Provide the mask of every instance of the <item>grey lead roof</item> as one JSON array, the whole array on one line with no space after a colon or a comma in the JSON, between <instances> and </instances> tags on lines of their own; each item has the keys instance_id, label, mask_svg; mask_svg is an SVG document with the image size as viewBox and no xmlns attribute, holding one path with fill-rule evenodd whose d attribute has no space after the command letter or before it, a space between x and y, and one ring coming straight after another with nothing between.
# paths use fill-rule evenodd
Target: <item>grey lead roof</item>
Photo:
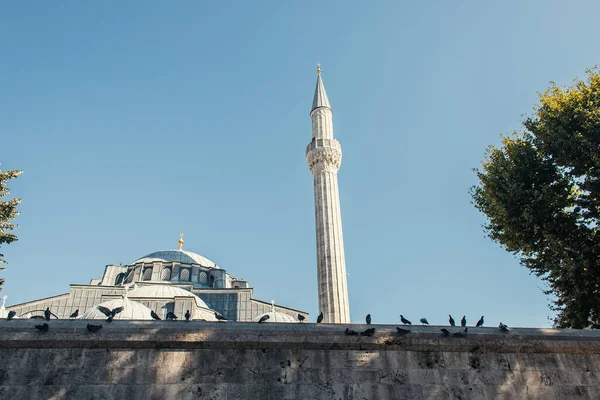
<instances>
[{"instance_id":1,"label":"grey lead roof","mask_svg":"<svg viewBox=\"0 0 600 400\"><path fill-rule=\"evenodd\" d=\"M320 74L318 74L317 82L315 90L311 112L315 109L320 107L324 107L331 108L325 89L322 79Z\"/></svg>"}]
</instances>

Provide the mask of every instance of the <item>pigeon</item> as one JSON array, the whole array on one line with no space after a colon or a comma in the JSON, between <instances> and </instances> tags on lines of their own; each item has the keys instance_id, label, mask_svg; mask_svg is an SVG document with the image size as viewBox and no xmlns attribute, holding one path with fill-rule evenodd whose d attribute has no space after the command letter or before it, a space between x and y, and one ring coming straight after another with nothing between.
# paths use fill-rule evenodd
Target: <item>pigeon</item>
<instances>
[{"instance_id":1,"label":"pigeon","mask_svg":"<svg viewBox=\"0 0 600 400\"><path fill-rule=\"evenodd\" d=\"M44 317L48 322L50 319L50 317L52 313L51 312L49 308L48 306L44 312Z\"/></svg>"},{"instance_id":2,"label":"pigeon","mask_svg":"<svg viewBox=\"0 0 600 400\"><path fill-rule=\"evenodd\" d=\"M482 316L476 324L476 327L482 327L484 323L484 316Z\"/></svg>"},{"instance_id":3,"label":"pigeon","mask_svg":"<svg viewBox=\"0 0 600 400\"><path fill-rule=\"evenodd\" d=\"M258 323L262 323L266 321L270 318L268 314L263 315L259 320Z\"/></svg>"},{"instance_id":4,"label":"pigeon","mask_svg":"<svg viewBox=\"0 0 600 400\"><path fill-rule=\"evenodd\" d=\"M40 325L33 325L35 326L33 327L42 332L47 332L49 329L49 325L46 323L44 323Z\"/></svg>"},{"instance_id":5,"label":"pigeon","mask_svg":"<svg viewBox=\"0 0 600 400\"><path fill-rule=\"evenodd\" d=\"M166 320L175 320L179 318L173 313L173 312L169 311L166 316Z\"/></svg>"},{"instance_id":6,"label":"pigeon","mask_svg":"<svg viewBox=\"0 0 600 400\"><path fill-rule=\"evenodd\" d=\"M227 321L227 318L226 318L217 312L214 313L214 314L217 320L220 321Z\"/></svg>"},{"instance_id":7,"label":"pigeon","mask_svg":"<svg viewBox=\"0 0 600 400\"><path fill-rule=\"evenodd\" d=\"M101 312L108 318L106 320L109 324L113 320L116 315L122 311L123 311L124 307L123 306L112 309L112 310L106 307L102 306L97 306L97 309Z\"/></svg>"},{"instance_id":8,"label":"pigeon","mask_svg":"<svg viewBox=\"0 0 600 400\"><path fill-rule=\"evenodd\" d=\"M299 322L303 322L305 319L305 317L303 315L299 314L298 315L298 320Z\"/></svg>"},{"instance_id":9,"label":"pigeon","mask_svg":"<svg viewBox=\"0 0 600 400\"><path fill-rule=\"evenodd\" d=\"M317 319L317 323L321 323L322 322L324 317L322 312L321 312L318 317Z\"/></svg>"},{"instance_id":10,"label":"pigeon","mask_svg":"<svg viewBox=\"0 0 600 400\"><path fill-rule=\"evenodd\" d=\"M466 316L463 316L462 320L461 318L461 325L462 327L466 327L467 322L466 320Z\"/></svg>"},{"instance_id":11,"label":"pigeon","mask_svg":"<svg viewBox=\"0 0 600 400\"><path fill-rule=\"evenodd\" d=\"M500 321L499 327L500 331L505 332L509 332L508 326L504 324L501 322Z\"/></svg>"},{"instance_id":12,"label":"pigeon","mask_svg":"<svg viewBox=\"0 0 600 400\"><path fill-rule=\"evenodd\" d=\"M460 331L453 334L453 336L458 337L465 337L467 334L468 328L464 328L466 329L464 331Z\"/></svg>"},{"instance_id":13,"label":"pigeon","mask_svg":"<svg viewBox=\"0 0 600 400\"><path fill-rule=\"evenodd\" d=\"M9 311L8 315L7 316L7 320L11 320L16 316L16 312L14 311Z\"/></svg>"},{"instance_id":14,"label":"pigeon","mask_svg":"<svg viewBox=\"0 0 600 400\"><path fill-rule=\"evenodd\" d=\"M34 315L28 318L33 319L45 319L45 317L43 316L38 315Z\"/></svg>"},{"instance_id":15,"label":"pigeon","mask_svg":"<svg viewBox=\"0 0 600 400\"><path fill-rule=\"evenodd\" d=\"M401 335L405 335L411 332L410 330L405 329L398 327L396 327L397 333Z\"/></svg>"},{"instance_id":16,"label":"pigeon","mask_svg":"<svg viewBox=\"0 0 600 400\"><path fill-rule=\"evenodd\" d=\"M375 331L375 328L370 328L360 333L360 336L369 336L369 337L373 335Z\"/></svg>"},{"instance_id":17,"label":"pigeon","mask_svg":"<svg viewBox=\"0 0 600 400\"><path fill-rule=\"evenodd\" d=\"M403 315L400 315L401 321L404 324L412 325L410 321L403 317Z\"/></svg>"},{"instance_id":18,"label":"pigeon","mask_svg":"<svg viewBox=\"0 0 600 400\"><path fill-rule=\"evenodd\" d=\"M79 314L79 309L75 309L77 310L71 314L70 317L71 318L77 318Z\"/></svg>"},{"instance_id":19,"label":"pigeon","mask_svg":"<svg viewBox=\"0 0 600 400\"><path fill-rule=\"evenodd\" d=\"M87 325L87 329L88 331L93 333L99 331L103 326L101 324L97 325L93 325L89 323Z\"/></svg>"},{"instance_id":20,"label":"pigeon","mask_svg":"<svg viewBox=\"0 0 600 400\"><path fill-rule=\"evenodd\" d=\"M426 318L421 318L420 321L422 324L425 324L429 325L429 323Z\"/></svg>"},{"instance_id":21,"label":"pigeon","mask_svg":"<svg viewBox=\"0 0 600 400\"><path fill-rule=\"evenodd\" d=\"M455 326L455 320L451 317L453 316L449 315L449 322L450 326Z\"/></svg>"},{"instance_id":22,"label":"pigeon","mask_svg":"<svg viewBox=\"0 0 600 400\"><path fill-rule=\"evenodd\" d=\"M154 320L161 320L161 319L152 309L150 314L151 316Z\"/></svg>"},{"instance_id":23,"label":"pigeon","mask_svg":"<svg viewBox=\"0 0 600 400\"><path fill-rule=\"evenodd\" d=\"M371 324L371 315L369 314L368 313L365 319L366 320L366 324Z\"/></svg>"},{"instance_id":24,"label":"pigeon","mask_svg":"<svg viewBox=\"0 0 600 400\"><path fill-rule=\"evenodd\" d=\"M359 333L355 331L348 328L346 328L345 333L346 335L353 336L358 336L359 334Z\"/></svg>"},{"instance_id":25,"label":"pigeon","mask_svg":"<svg viewBox=\"0 0 600 400\"><path fill-rule=\"evenodd\" d=\"M439 330L442 332L442 333L444 337L446 337L450 336L450 332L447 329L443 328Z\"/></svg>"},{"instance_id":26,"label":"pigeon","mask_svg":"<svg viewBox=\"0 0 600 400\"><path fill-rule=\"evenodd\" d=\"M190 321L191 315L189 310L187 310L184 316L186 320L186 321Z\"/></svg>"}]
</instances>

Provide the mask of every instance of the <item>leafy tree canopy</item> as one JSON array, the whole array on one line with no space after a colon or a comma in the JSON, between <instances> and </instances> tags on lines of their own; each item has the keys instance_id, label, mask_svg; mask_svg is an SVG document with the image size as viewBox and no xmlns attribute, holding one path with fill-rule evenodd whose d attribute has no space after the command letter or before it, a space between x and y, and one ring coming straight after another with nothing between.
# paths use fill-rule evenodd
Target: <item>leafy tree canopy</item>
<instances>
[{"instance_id":1,"label":"leafy tree canopy","mask_svg":"<svg viewBox=\"0 0 600 400\"><path fill-rule=\"evenodd\" d=\"M596 68L587 71L587 81L576 80L569 88L561 88L553 83L541 96L532 116L523 120L524 130L503 138L501 146L487 148L481 169L475 169L479 183L470 189L475 207L488 217L484 227L489 237L517 256L525 267L548 283L546 294L553 294L556 299L550 307L557 312L555 325L559 327L586 328L600 328L600 74Z\"/></svg>"},{"instance_id":2,"label":"leafy tree canopy","mask_svg":"<svg viewBox=\"0 0 600 400\"><path fill-rule=\"evenodd\" d=\"M10 222L20 213L15 209L21 200L17 198L8 200L7 201L0 200L0 247L5 244L8 244L17 240L17 236L10 232L19 225L17 225ZM0 199L1 199L9 194L9 190L6 186L7 181L16 177L21 174L22 171L15 170L5 171L0 170ZM4 264L7 262L2 258L4 254L0 254L0 264ZM0 286L4 283L4 279L0 278ZM1 271L5 268L0 268Z\"/></svg>"}]
</instances>

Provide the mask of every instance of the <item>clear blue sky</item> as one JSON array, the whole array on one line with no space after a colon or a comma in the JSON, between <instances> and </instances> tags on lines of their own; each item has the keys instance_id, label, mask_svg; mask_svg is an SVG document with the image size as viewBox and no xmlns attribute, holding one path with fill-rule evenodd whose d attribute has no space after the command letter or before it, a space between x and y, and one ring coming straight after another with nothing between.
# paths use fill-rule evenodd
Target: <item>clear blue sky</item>
<instances>
[{"instance_id":1,"label":"clear blue sky","mask_svg":"<svg viewBox=\"0 0 600 400\"><path fill-rule=\"evenodd\" d=\"M600 1L528 1L480 2L346 1L246 2L155 1L61 2L6 2L0 5L0 168L25 170L11 185L12 194L22 198L19 241L1 249L9 263L4 290L10 304L68 292L70 283L86 283L102 274L106 264L128 263L152 251L177 247L178 233L185 232L185 249L202 254L255 287L255 297L309 311L313 321L318 313L312 181L303 153L311 138L310 109L316 79L315 62L321 61L324 81L334 112L334 128L344 153L339 179L352 321L360 322L370 312L375 323L397 323L400 312L414 321L425 315L431 323L446 323L449 312L457 319L465 313L471 322L484 314L489 325L548 326L548 300L541 290L542 284L505 251L485 237L481 227L484 220L470 203L469 189L476 181L472 168L480 165L486 146L499 143L499 133L519 129L523 114L529 113L550 80L566 85L600 61Z\"/></svg>"}]
</instances>

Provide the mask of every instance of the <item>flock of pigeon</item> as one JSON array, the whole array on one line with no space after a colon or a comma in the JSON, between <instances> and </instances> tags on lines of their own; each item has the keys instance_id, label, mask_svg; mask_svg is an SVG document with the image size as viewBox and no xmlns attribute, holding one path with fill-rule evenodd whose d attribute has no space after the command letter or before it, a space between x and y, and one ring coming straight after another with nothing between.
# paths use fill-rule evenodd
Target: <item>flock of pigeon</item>
<instances>
[{"instance_id":1,"label":"flock of pigeon","mask_svg":"<svg viewBox=\"0 0 600 400\"><path fill-rule=\"evenodd\" d=\"M375 333L375 328L371 328L359 333L346 327L345 334L351 336L371 336ZM457 337L464 337L468 334L468 330L466 316L461 319L461 327L464 327L464 330L459 331L452 333L452 336ZM500 322L498 327L501 332L509 332L509 329L507 325ZM410 333L411 331L407 329L396 327L397 333L403 335ZM443 337L447 337L451 336L451 332L445 328L440 329ZM412 325L412 323L401 314L400 317L401 322L405 325ZM482 316L475 325L475 327L483 327L484 323L484 316ZM451 315L449 315L449 322L450 326L455 327L456 325L455 321ZM371 315L368 313L365 319L367 325L371 325ZM430 325L426 318L421 318L420 321L422 325ZM323 313L321 313L317 320L317 324L323 321Z\"/></svg>"},{"instance_id":2,"label":"flock of pigeon","mask_svg":"<svg viewBox=\"0 0 600 400\"><path fill-rule=\"evenodd\" d=\"M452 333L446 328L440 329L442 336L447 337L451 336L458 337L466 337L468 330L466 316L463 316L460 322L464 330L459 331ZM107 323L111 323L117 314L123 311L124 307L119 307L112 309L102 306L96 308L105 315ZM375 328L369 328L359 333L346 327L345 334L351 336L372 336L375 332ZM42 318L50 322L51 316L58 317L50 311L48 306L41 316L33 316L30 318ZM50 329L47 322L42 324L34 325L34 328L42 332L46 332ZM102 329L102 324L96 325L88 323L87 330L93 333ZM169 311L164 318L171 321L179 319L173 312ZM396 327L397 333L403 335L410 333L410 330ZM227 318L215 311L215 318L219 321L227 321ZM405 325L411 325L413 324L400 313L400 320ZM500 322L498 328L503 332L509 332L508 326ZM270 318L268 314L264 314L258 321L259 324L265 322ZM483 327L484 323L484 316L482 316L474 327ZM16 311L10 311L7 316L7 320L12 320L16 315ZM155 320L161 320L161 318L151 309L150 316ZM187 310L184 316L186 321L191 321L191 316L190 310ZM455 321L451 315L449 315L449 326L456 327ZM77 318L80 314L78 309L70 315L70 318ZM322 323L324 316L322 311L317 318L317 323ZM368 313L365 319L367 325L371 325L371 315ZM420 321L423 325L430 325L426 318L421 318ZM302 323L305 319L304 315L298 314L298 321Z\"/></svg>"}]
</instances>

